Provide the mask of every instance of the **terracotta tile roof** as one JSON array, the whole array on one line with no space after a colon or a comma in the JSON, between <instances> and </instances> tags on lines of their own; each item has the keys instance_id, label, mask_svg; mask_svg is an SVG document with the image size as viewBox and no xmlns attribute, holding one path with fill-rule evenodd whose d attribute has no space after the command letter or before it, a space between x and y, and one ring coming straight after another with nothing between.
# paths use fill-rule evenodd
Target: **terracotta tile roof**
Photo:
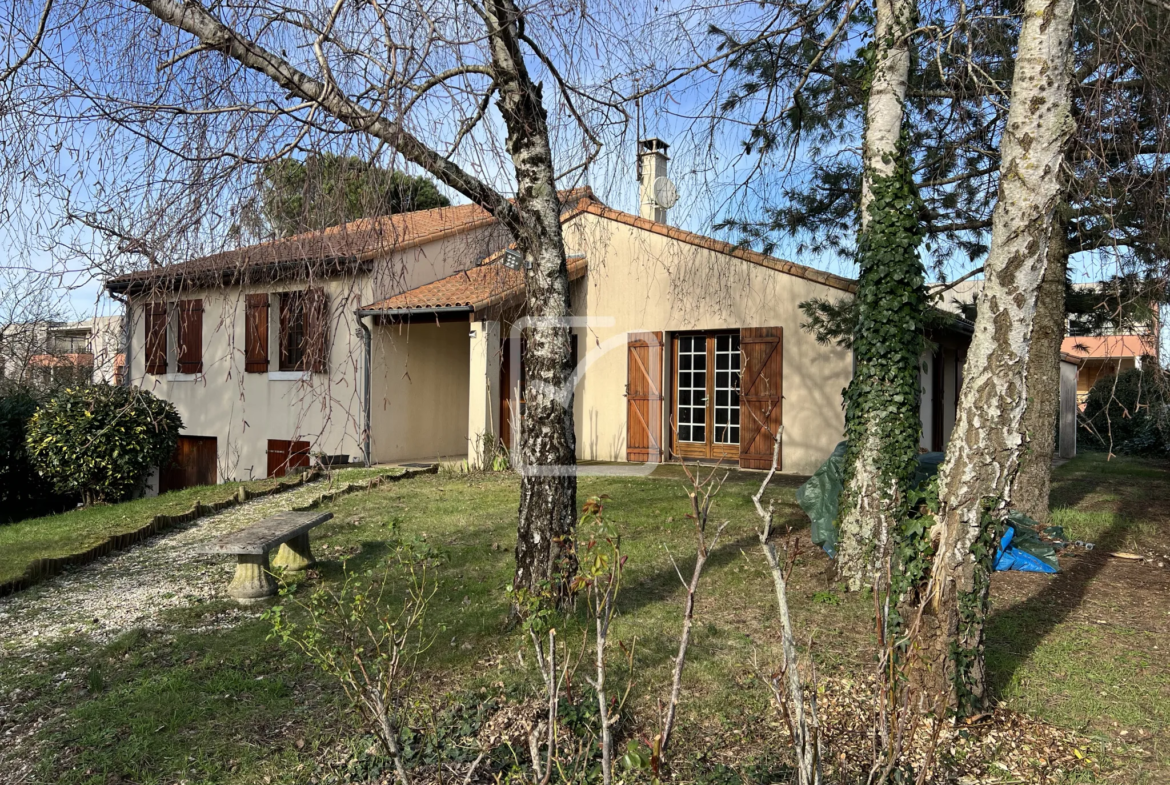
<instances>
[{"instance_id":1,"label":"terracotta tile roof","mask_svg":"<svg viewBox=\"0 0 1170 785\"><path fill-rule=\"evenodd\" d=\"M429 311L451 308L467 308L473 311L482 311L491 307L510 304L522 298L524 289L522 271L508 269L499 261L488 261L481 265L363 307L360 312L372 313L377 312ZM583 277L587 269L587 260L581 256L570 256L567 260L570 281Z\"/></svg>"},{"instance_id":2,"label":"terracotta tile roof","mask_svg":"<svg viewBox=\"0 0 1170 785\"><path fill-rule=\"evenodd\" d=\"M508 270L500 264L502 250L490 256L479 266L361 308L365 313L410 310L429 311L441 308L469 308L476 311L521 297L523 280L519 271ZM596 201L590 192L579 200L576 206L563 214L561 222L566 222L583 213L592 214L713 251L721 253L781 272L852 293L856 291L856 283L848 279L673 227L609 208ZM569 257L570 280L584 276L587 265L584 257Z\"/></svg>"},{"instance_id":3,"label":"terracotta tile roof","mask_svg":"<svg viewBox=\"0 0 1170 785\"><path fill-rule=\"evenodd\" d=\"M289 270L292 274L303 272L306 264L324 264L324 270L341 272L347 265L364 262L386 253L400 251L494 224L496 220L480 206L472 204L357 220L321 231L310 232L183 262L134 272L109 279L106 284L109 290L118 293L153 285L212 280L241 282L253 273ZM579 200L592 198L592 191L586 187L561 192L559 196L566 209L572 209Z\"/></svg>"},{"instance_id":4,"label":"terracotta tile roof","mask_svg":"<svg viewBox=\"0 0 1170 785\"><path fill-rule=\"evenodd\" d=\"M1155 336L1127 335L1116 336L1070 336L1063 339L1061 351L1081 360L1089 359L1124 358L1157 355Z\"/></svg>"},{"instance_id":5,"label":"terracotta tile roof","mask_svg":"<svg viewBox=\"0 0 1170 785\"><path fill-rule=\"evenodd\" d=\"M588 213L664 236L685 243L727 255L800 278L852 293L856 292L856 282L852 280L735 245L610 208L594 200L586 199L580 202L577 208L564 216L564 222L581 213Z\"/></svg>"}]
</instances>

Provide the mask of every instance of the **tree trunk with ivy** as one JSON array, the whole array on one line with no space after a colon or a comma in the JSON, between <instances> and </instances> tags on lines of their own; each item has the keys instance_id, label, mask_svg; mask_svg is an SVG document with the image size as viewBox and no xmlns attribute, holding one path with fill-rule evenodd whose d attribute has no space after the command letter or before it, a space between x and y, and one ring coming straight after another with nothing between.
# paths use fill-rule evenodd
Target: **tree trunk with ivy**
<instances>
[{"instance_id":1,"label":"tree trunk with ivy","mask_svg":"<svg viewBox=\"0 0 1170 785\"><path fill-rule=\"evenodd\" d=\"M1074 127L1071 112L1072 0L1025 0L1008 121L1001 145L1001 176L990 247L973 339L968 355L954 435L940 474L939 540L925 601L927 605L919 640L921 659L914 678L948 695L961 716L977 712L986 705L987 689L984 659L984 629L993 559L1002 520L1013 500L1021 459L1026 447L1024 423L1028 384L1029 352L1035 338L1037 307L1049 259L1055 219L1063 191L1066 144Z\"/></svg>"},{"instance_id":2,"label":"tree trunk with ivy","mask_svg":"<svg viewBox=\"0 0 1170 785\"><path fill-rule=\"evenodd\" d=\"M877 0L872 75L867 105L858 261L857 323L852 344L857 368L845 394L847 447L844 484L838 522L838 571L852 591L871 586L880 574L903 513L907 487L912 479L920 434L918 365L924 314L926 310L925 275L917 250L921 239L919 220L921 205L901 138L910 61L908 35L916 9L914 0Z\"/></svg>"},{"instance_id":3,"label":"tree trunk with ivy","mask_svg":"<svg viewBox=\"0 0 1170 785\"><path fill-rule=\"evenodd\" d=\"M1048 523L1052 460L1056 446L1056 432L1060 399L1060 354L1065 332L1065 288L1069 250L1064 227L1058 224L1054 229L1048 255L1048 264L1038 296L1032 345L1029 354L1027 374L1027 406L1024 416L1024 431L1027 444L1013 492L1013 508L1041 523Z\"/></svg>"}]
</instances>

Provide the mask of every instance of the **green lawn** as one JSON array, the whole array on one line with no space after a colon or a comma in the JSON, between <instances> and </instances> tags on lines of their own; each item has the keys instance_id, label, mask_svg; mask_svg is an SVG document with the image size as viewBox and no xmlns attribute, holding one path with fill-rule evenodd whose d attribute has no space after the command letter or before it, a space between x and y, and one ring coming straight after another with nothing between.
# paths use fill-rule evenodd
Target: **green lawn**
<instances>
[{"instance_id":1,"label":"green lawn","mask_svg":"<svg viewBox=\"0 0 1170 785\"><path fill-rule=\"evenodd\" d=\"M201 626L233 606L213 600L167 615L165 630L133 631L106 645L79 638L53 645L32 658L0 658L0 685L18 685L22 693L9 709L18 719L45 718L31 745L40 781L67 783L303 783L338 771L364 782L369 745L336 688L293 652L268 639L268 625L252 614L228 630L205 632ZM1003 703L1114 745L1105 761L1125 771L1124 783L1161 783L1170 769L1166 722L1170 708L1168 679L1165 592L1156 609L1146 601L1166 587L1134 566L1083 560L1059 576L996 576L987 655ZM344 560L351 571L375 568L387 553L391 530L424 539L446 555L428 622L437 639L425 662L429 698L439 705L473 707L489 695L532 688L536 672L519 668L517 655L526 641L506 624L518 482L512 476L440 474L349 495L327 507L336 517L315 531L314 548L322 562L317 580L337 582ZM769 581L760 558L750 499L759 475L733 474L715 505L715 518L731 521L702 585L675 748L682 777L704 770L704 783L723 785L711 772L741 772L782 750L784 735L751 666L774 663L776 618ZM671 559L689 576L694 549L684 486L672 466L652 478L581 478L579 499L607 493L607 516L618 525L629 560L613 636L634 650L632 675L615 664L614 684L633 676L626 731L637 736L655 725L657 699L665 696L684 594ZM1130 461L1109 463L1088 455L1061 468L1054 482L1055 517L1074 538L1167 549L1170 531L1163 513L1139 512L1141 499L1170 497L1170 472L1162 465ZM871 601L837 590L828 558L808 547L793 572L793 612L822 674L842 677L870 667ZM798 479L781 477L773 488L780 518L806 537L807 521L793 501ZM563 640L583 641L584 616L580 613L557 623ZM571 689L587 689L579 674Z\"/></svg>"},{"instance_id":2,"label":"green lawn","mask_svg":"<svg viewBox=\"0 0 1170 785\"><path fill-rule=\"evenodd\" d=\"M233 497L242 484L252 491L261 491L272 487L278 480L261 480L245 483L226 483L218 485L193 487L160 495L111 505L98 505L49 516L0 525L0 584L23 575L30 563L37 559L59 557L83 552L115 535L137 530L148 523L155 515L164 514L176 515L189 511L197 500L209 505ZM348 469L333 473L338 482L351 482L385 471L374 469Z\"/></svg>"}]
</instances>

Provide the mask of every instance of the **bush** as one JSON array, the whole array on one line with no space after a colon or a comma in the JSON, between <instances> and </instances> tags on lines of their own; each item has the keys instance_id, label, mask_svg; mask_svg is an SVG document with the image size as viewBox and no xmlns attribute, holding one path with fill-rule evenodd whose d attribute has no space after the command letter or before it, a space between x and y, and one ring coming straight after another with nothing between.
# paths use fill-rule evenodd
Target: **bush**
<instances>
[{"instance_id":1,"label":"bush","mask_svg":"<svg viewBox=\"0 0 1170 785\"><path fill-rule=\"evenodd\" d=\"M36 473L26 446L27 427L38 406L39 398L35 390L15 386L0 393L0 522L10 522L60 511L76 503L76 498L56 494L51 484Z\"/></svg>"},{"instance_id":2,"label":"bush","mask_svg":"<svg viewBox=\"0 0 1170 785\"><path fill-rule=\"evenodd\" d=\"M1167 415L1167 402L1170 397L1170 383L1165 372L1149 363L1144 368L1127 370L1116 376L1106 376L1098 379L1090 392L1080 419L1082 434L1088 448L1107 449L1116 453L1139 455L1163 455L1170 451L1170 422Z\"/></svg>"},{"instance_id":3,"label":"bush","mask_svg":"<svg viewBox=\"0 0 1170 785\"><path fill-rule=\"evenodd\" d=\"M152 467L164 465L172 458L183 423L173 405L145 391L108 384L62 390L36 412L29 425L27 445L37 471L52 483L59 493L79 493L86 504L119 501L139 490Z\"/></svg>"}]
</instances>

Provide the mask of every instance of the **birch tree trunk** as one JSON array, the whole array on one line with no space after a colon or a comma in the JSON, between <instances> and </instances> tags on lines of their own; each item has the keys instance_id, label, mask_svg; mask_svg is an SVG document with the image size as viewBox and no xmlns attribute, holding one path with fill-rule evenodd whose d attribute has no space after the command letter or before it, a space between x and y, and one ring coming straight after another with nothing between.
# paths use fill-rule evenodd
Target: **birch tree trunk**
<instances>
[{"instance_id":1,"label":"birch tree trunk","mask_svg":"<svg viewBox=\"0 0 1170 785\"><path fill-rule=\"evenodd\" d=\"M524 346L524 365L526 376L526 407L521 436L522 478L519 508L514 586L535 593L548 593L554 603L561 605L569 599L569 583L577 571L572 539L576 518L575 440L572 390L565 391L571 355L569 322L570 291L548 128L540 87L530 79L513 30L521 14L511 0L492 0L485 6L496 30L491 40L492 60L500 96L497 104L508 129L506 144L517 174L519 211L525 219L519 242L520 249L532 264L526 272L526 304L530 321Z\"/></svg>"},{"instance_id":2,"label":"birch tree trunk","mask_svg":"<svg viewBox=\"0 0 1170 785\"><path fill-rule=\"evenodd\" d=\"M848 442L845 484L840 508L837 563L840 576L853 591L872 585L888 553L911 477L920 434L918 364L923 315L926 309L923 268L917 255L919 202L900 142L910 63L908 36L916 10L915 0L878 0L876 8L873 76L866 111L859 247L858 322L853 344L857 369L846 393L846 430Z\"/></svg>"},{"instance_id":3,"label":"birch tree trunk","mask_svg":"<svg viewBox=\"0 0 1170 785\"><path fill-rule=\"evenodd\" d=\"M866 110L866 124L863 145L863 159L864 169L860 205L861 231L865 232L870 224L870 208L874 200L873 190L875 177L888 177L893 175L904 114L904 105L908 84L910 63L909 42L907 36L916 8L916 0L876 0L875 19L875 52L872 79Z\"/></svg>"},{"instance_id":4,"label":"birch tree trunk","mask_svg":"<svg viewBox=\"0 0 1170 785\"><path fill-rule=\"evenodd\" d=\"M978 315L966 366L954 436L940 475L939 543L926 596L929 614L919 635L923 661L917 677L950 695L955 708L963 714L979 711L987 699L984 659L984 622L999 523L1012 501L1025 443L1023 422L1027 405L1029 352L1035 337L1037 306L1048 263L1056 211L1062 196L1066 144L1073 130L1070 89L1073 0L1025 0L1008 120L1001 144L1001 168L998 200L993 216L992 242L985 266L986 281L978 303Z\"/></svg>"},{"instance_id":5,"label":"birch tree trunk","mask_svg":"<svg viewBox=\"0 0 1170 785\"><path fill-rule=\"evenodd\" d=\"M1063 226L1058 225L1054 229L1049 247L1048 265L1043 278L1038 298L1033 339L1028 361L1027 380L1028 403L1023 422L1027 445L1015 483L1012 506L1042 524L1048 523L1052 460L1056 446L1056 433L1060 395L1060 353L1065 331L1065 296L1066 274L1069 252Z\"/></svg>"}]
</instances>

